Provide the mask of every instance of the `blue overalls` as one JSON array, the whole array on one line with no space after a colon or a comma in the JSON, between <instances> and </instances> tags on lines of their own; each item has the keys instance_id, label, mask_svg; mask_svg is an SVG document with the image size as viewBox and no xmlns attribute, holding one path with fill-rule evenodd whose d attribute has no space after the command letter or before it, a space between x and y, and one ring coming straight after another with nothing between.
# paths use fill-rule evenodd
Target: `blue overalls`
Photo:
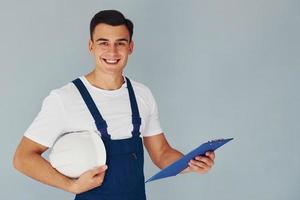
<instances>
[{"instance_id":1,"label":"blue overalls","mask_svg":"<svg viewBox=\"0 0 300 200\"><path fill-rule=\"evenodd\" d=\"M79 78L73 81L73 82L78 89L89 110L95 121L96 126L101 135L104 144L106 149L107 159L106 163L108 167L102 185L86 192L76 195L75 200L146 200L145 190L144 175L143 169L144 165L144 159L143 144L140 135L140 130L141 120L135 95L130 81L126 76L126 80L129 96L132 114L132 122L133 126L132 137L127 139L113 140L111 138L107 131L107 123L102 117L87 89Z\"/></svg>"}]
</instances>

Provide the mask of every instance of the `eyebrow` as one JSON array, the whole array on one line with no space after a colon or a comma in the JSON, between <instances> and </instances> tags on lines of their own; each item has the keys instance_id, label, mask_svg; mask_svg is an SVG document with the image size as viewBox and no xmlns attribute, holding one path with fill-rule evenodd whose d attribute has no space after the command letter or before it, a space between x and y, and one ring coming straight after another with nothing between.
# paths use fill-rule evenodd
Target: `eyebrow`
<instances>
[{"instance_id":1,"label":"eyebrow","mask_svg":"<svg viewBox=\"0 0 300 200\"><path fill-rule=\"evenodd\" d=\"M129 40L125 38L121 38L119 39L115 40L119 42L121 41L124 41L129 43ZM104 38L99 38L95 41L97 42L102 41L110 41L108 39Z\"/></svg>"}]
</instances>

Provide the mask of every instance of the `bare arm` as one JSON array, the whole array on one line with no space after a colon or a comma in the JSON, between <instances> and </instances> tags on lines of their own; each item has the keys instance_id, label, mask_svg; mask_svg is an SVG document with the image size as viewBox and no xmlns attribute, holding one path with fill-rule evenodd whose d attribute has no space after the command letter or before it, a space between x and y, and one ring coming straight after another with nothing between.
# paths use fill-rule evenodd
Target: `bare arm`
<instances>
[{"instance_id":1,"label":"bare arm","mask_svg":"<svg viewBox=\"0 0 300 200\"><path fill-rule=\"evenodd\" d=\"M75 194L88 190L100 185L102 183L104 175L105 167L102 167L91 170L81 175L79 179L72 179L67 177L63 175L53 168L49 162L41 156L48 148L33 141L25 137L24 136L18 146L14 156L13 164L16 169L22 173L36 180L48 185L56 187Z\"/></svg>"},{"instance_id":2,"label":"bare arm","mask_svg":"<svg viewBox=\"0 0 300 200\"><path fill-rule=\"evenodd\" d=\"M182 157L183 155L182 153L177 150L172 148L168 143L163 133L160 134L148 137L144 137L144 144L149 154L151 159L155 165L162 169L171 164ZM189 162L189 167L184 170L183 173L187 172L191 172L204 173L208 172L214 164L214 160L215 156L214 152L207 152L205 156L196 156L194 159Z\"/></svg>"},{"instance_id":3,"label":"bare arm","mask_svg":"<svg viewBox=\"0 0 300 200\"><path fill-rule=\"evenodd\" d=\"M183 154L175 149L172 148L167 141L163 133L160 134L148 137L144 137L144 144L148 152L153 163L161 169L165 168L165 167L174 162L183 156Z\"/></svg>"}]
</instances>

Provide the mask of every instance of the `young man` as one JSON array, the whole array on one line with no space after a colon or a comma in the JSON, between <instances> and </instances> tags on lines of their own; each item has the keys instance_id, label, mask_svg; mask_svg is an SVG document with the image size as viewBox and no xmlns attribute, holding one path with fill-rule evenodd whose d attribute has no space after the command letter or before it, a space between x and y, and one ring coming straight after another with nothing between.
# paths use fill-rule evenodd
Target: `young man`
<instances>
[{"instance_id":1,"label":"young man","mask_svg":"<svg viewBox=\"0 0 300 200\"><path fill-rule=\"evenodd\" d=\"M95 58L95 67L93 71L58 89L53 90L43 103L41 111L25 133L16 151L14 158L14 165L16 169L28 176L41 182L75 194L77 200L109 199L114 200L146 200L143 169L143 142L153 162L161 169L182 157L182 153L174 149L169 145L159 124L157 105L149 89L140 83L127 79L123 74L129 55L133 52L134 44L132 40L133 28L132 22L124 17L120 12L113 10L105 10L98 13L91 19L90 29L89 51ZM41 156L62 133L79 130L98 130L101 135L107 151L107 164L83 173L78 179L68 178L57 171ZM214 163L214 152L207 152L205 156L198 156L189 162L189 166L183 172L191 172L204 173L210 170ZM89 97L95 104L88 101Z\"/></svg>"}]
</instances>

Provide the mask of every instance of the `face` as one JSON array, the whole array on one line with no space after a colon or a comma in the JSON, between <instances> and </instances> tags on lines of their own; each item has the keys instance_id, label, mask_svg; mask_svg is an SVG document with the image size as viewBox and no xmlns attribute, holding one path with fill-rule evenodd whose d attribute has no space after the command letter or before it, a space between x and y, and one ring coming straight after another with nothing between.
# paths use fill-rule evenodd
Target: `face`
<instances>
[{"instance_id":1,"label":"face","mask_svg":"<svg viewBox=\"0 0 300 200\"><path fill-rule=\"evenodd\" d=\"M90 53L95 57L96 68L100 70L105 73L114 73L121 74L127 63L128 57L133 51L133 43L130 39L130 35L128 30L125 25L113 26L101 23L95 27L92 40L89 41L89 47Z\"/></svg>"}]
</instances>

